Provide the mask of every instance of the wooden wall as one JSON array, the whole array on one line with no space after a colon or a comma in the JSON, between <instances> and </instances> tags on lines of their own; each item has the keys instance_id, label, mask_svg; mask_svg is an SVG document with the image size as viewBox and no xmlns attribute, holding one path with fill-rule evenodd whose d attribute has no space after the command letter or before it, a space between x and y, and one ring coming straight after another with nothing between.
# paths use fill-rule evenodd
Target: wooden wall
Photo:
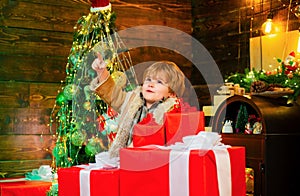
<instances>
[{"instance_id":1,"label":"wooden wall","mask_svg":"<svg viewBox=\"0 0 300 196\"><path fill-rule=\"evenodd\" d=\"M299 19L289 10L293 7L295 7L298 1L296 0L291 1L291 7L289 7L290 0L226 0L228 1L220 0L214 1L192 0L193 35L198 40L207 48L217 64L221 72L224 77L236 72L243 72L245 68L250 68L249 47L249 38L262 35L261 32L261 25L266 21L267 17L271 10L273 14L273 20L282 32L296 30L299 28Z\"/></svg>"},{"instance_id":2,"label":"wooden wall","mask_svg":"<svg viewBox=\"0 0 300 196\"><path fill-rule=\"evenodd\" d=\"M51 164L52 159L51 150L54 144L53 135L49 130L49 118L54 105L57 93L61 86L61 81L65 80L65 67L72 42L73 28L79 18L89 13L90 5L87 1L79 0L49 0L45 1L41 0L2 0L0 4L0 11L1 15L0 22L0 113L0 177L9 177L21 175L43 164ZM191 5L190 0L167 0L162 2L147 0L141 1L129 0L111 1L113 10L117 15L116 25L119 31L137 25L164 25L179 29L191 35ZM132 48L131 56L134 64L150 60L171 59L185 66L192 66L185 59L177 55L172 51L151 47Z\"/></svg>"},{"instance_id":3,"label":"wooden wall","mask_svg":"<svg viewBox=\"0 0 300 196\"><path fill-rule=\"evenodd\" d=\"M73 27L81 16L89 14L90 5L87 0L1 0L0 5L0 127L0 178L21 175L43 164L52 164L51 148L54 144L53 135L49 130L49 118L54 105L57 92L65 78L65 67L72 42ZM214 58L224 76L231 72L242 71L249 66L249 60L248 41L249 37L257 35L259 23L267 13L269 1L264 1L264 7L260 6L257 1L223 0L210 1L202 0L165 0L161 1L147 0L111 0L113 10L117 15L116 25L118 30L122 30L141 25L160 25L174 28L193 36L205 46ZM177 63L185 73L192 85L197 86L197 94L202 105L210 104L211 99L200 73L190 61L176 52L161 48L144 46L130 49L133 64L156 60L171 60ZM169 35L161 35L165 41L173 41ZM291 14L291 23L298 23L297 18ZM254 27L253 32L249 32L250 24ZM149 39L157 39L155 34ZM250 23L252 16L255 22ZM253 3L255 10L251 9ZM133 35L130 39L135 39ZM283 12L282 17L286 16ZM292 25L294 29L296 25Z\"/></svg>"},{"instance_id":4,"label":"wooden wall","mask_svg":"<svg viewBox=\"0 0 300 196\"><path fill-rule=\"evenodd\" d=\"M0 6L1 12L0 27L1 25L0 38L0 146L1 151L0 158L0 169L1 177L8 177L21 175L43 164L52 164L51 146L55 143L48 127L51 111L54 105L57 92L61 84L65 77L65 66L72 41L72 37L73 27L78 18L89 11L89 6L86 2L74 1L58 1L54 0L42 1L43 0L22 1L2 0Z\"/></svg>"}]
</instances>

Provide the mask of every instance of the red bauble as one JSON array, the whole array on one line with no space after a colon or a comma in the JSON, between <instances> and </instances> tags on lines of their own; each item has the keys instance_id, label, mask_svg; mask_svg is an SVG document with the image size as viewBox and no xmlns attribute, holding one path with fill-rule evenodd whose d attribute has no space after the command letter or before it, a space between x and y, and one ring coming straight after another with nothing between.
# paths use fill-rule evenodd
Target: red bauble
<instances>
[{"instance_id":1,"label":"red bauble","mask_svg":"<svg viewBox=\"0 0 300 196\"><path fill-rule=\"evenodd\" d=\"M110 117L115 117L119 114L117 112L110 107L108 107L107 110L107 115Z\"/></svg>"},{"instance_id":2,"label":"red bauble","mask_svg":"<svg viewBox=\"0 0 300 196\"><path fill-rule=\"evenodd\" d=\"M110 1L108 0L91 0L91 7L104 7L109 5Z\"/></svg>"},{"instance_id":3,"label":"red bauble","mask_svg":"<svg viewBox=\"0 0 300 196\"><path fill-rule=\"evenodd\" d=\"M96 120L100 123L97 125L99 125L98 129L99 131L103 131L105 127L105 117L101 115L102 116L98 116L100 117Z\"/></svg>"},{"instance_id":4,"label":"red bauble","mask_svg":"<svg viewBox=\"0 0 300 196\"><path fill-rule=\"evenodd\" d=\"M115 138L117 133L113 132L107 135L107 136L110 142L114 142L113 141Z\"/></svg>"}]
</instances>

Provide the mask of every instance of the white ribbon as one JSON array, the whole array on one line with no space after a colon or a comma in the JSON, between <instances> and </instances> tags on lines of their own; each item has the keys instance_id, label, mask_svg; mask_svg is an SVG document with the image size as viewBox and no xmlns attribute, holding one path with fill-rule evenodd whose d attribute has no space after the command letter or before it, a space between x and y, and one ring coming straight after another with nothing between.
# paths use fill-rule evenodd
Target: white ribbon
<instances>
[{"instance_id":1,"label":"white ribbon","mask_svg":"<svg viewBox=\"0 0 300 196\"><path fill-rule=\"evenodd\" d=\"M231 196L232 194L232 186L231 171L230 156L228 150L224 148L220 148L218 149L213 149L213 151L215 155L216 162L217 176L218 180L219 196Z\"/></svg>"},{"instance_id":2,"label":"white ribbon","mask_svg":"<svg viewBox=\"0 0 300 196\"><path fill-rule=\"evenodd\" d=\"M197 136L188 136L189 142L177 143L174 145L166 147L159 147L162 149L171 149L169 157L169 184L170 196L189 196L189 162L190 150L212 150L215 156L216 162L217 178L218 182L219 196L232 196L231 166L229 153L227 149L230 146L222 144L215 133L207 133L203 132ZM202 138L202 142L198 143L197 138L200 142ZM194 144L189 143L194 140Z\"/></svg>"},{"instance_id":3,"label":"white ribbon","mask_svg":"<svg viewBox=\"0 0 300 196\"><path fill-rule=\"evenodd\" d=\"M80 196L90 196L90 174L92 170L98 170L103 168L103 166L101 165L92 164L88 165L82 165L76 166L84 169L80 170L79 179L80 177Z\"/></svg>"},{"instance_id":4,"label":"white ribbon","mask_svg":"<svg viewBox=\"0 0 300 196\"><path fill-rule=\"evenodd\" d=\"M172 150L170 151L169 164L169 184L170 196L188 196L189 194L189 161L190 151L178 151Z\"/></svg>"}]
</instances>

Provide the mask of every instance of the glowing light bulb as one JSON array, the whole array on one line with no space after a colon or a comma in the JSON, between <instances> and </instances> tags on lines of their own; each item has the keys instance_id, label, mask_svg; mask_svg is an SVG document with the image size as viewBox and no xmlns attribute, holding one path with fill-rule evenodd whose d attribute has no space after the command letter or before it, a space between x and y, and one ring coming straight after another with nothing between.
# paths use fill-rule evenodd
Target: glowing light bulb
<instances>
[{"instance_id":1,"label":"glowing light bulb","mask_svg":"<svg viewBox=\"0 0 300 196\"><path fill-rule=\"evenodd\" d=\"M267 34L265 35L276 33L276 29L271 18L268 18L266 22L264 22L262 26L262 30L263 34Z\"/></svg>"}]
</instances>

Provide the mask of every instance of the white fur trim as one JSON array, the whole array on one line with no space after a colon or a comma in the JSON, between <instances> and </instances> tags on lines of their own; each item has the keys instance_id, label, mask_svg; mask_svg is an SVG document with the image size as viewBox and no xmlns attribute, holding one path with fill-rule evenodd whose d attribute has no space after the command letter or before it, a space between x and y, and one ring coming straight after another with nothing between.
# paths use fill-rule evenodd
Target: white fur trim
<instances>
[{"instance_id":1,"label":"white fur trim","mask_svg":"<svg viewBox=\"0 0 300 196\"><path fill-rule=\"evenodd\" d=\"M103 7L92 7L90 8L90 12L96 12L105 10L110 9L111 9L111 5L110 2L107 6Z\"/></svg>"},{"instance_id":2,"label":"white fur trim","mask_svg":"<svg viewBox=\"0 0 300 196\"><path fill-rule=\"evenodd\" d=\"M172 109L173 107L176 103L177 98L168 98L166 101L158 105L158 106L153 113L153 118L154 118L156 123L161 124L163 124L163 120L164 114Z\"/></svg>"}]
</instances>

